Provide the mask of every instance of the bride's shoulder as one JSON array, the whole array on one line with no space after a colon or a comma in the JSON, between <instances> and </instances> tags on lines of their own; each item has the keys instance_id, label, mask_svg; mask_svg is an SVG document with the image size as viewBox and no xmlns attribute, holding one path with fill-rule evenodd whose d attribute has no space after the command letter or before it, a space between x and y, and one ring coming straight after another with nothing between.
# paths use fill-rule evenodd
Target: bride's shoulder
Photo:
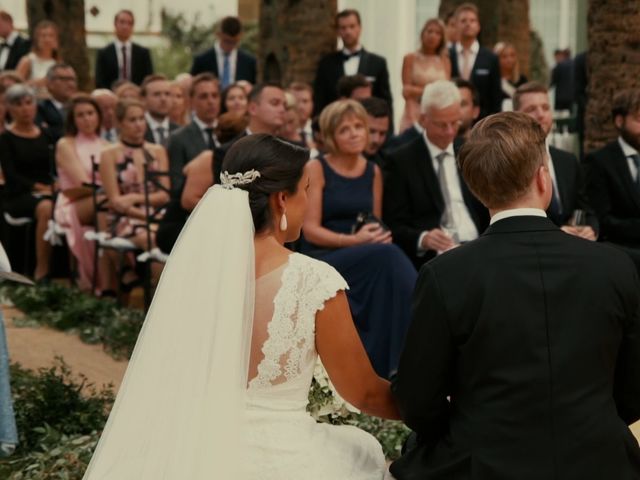
<instances>
[{"instance_id":1,"label":"bride's shoulder","mask_svg":"<svg viewBox=\"0 0 640 480\"><path fill-rule=\"evenodd\" d=\"M308 289L318 292L321 296L327 290L333 290L334 295L336 291L348 289L348 286L345 280L335 268L325 262L297 253L293 253L290 258L290 263L296 267L295 269L303 279Z\"/></svg>"}]
</instances>

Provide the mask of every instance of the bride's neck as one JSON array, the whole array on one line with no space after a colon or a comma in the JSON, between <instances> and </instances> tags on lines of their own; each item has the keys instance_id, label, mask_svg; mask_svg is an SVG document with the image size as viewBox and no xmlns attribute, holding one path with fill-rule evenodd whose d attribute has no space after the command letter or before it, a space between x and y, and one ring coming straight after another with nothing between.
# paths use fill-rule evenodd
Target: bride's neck
<instances>
[{"instance_id":1,"label":"bride's neck","mask_svg":"<svg viewBox=\"0 0 640 480\"><path fill-rule=\"evenodd\" d=\"M286 261L291 252L272 233L268 234L256 236L254 240L256 269L256 276L259 277L264 273L272 270Z\"/></svg>"}]
</instances>

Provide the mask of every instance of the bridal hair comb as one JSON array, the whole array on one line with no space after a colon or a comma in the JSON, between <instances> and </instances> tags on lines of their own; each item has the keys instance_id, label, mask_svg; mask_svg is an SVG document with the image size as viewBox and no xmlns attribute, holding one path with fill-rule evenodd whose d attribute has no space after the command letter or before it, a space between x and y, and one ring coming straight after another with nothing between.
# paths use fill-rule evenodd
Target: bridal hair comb
<instances>
[{"instance_id":1,"label":"bridal hair comb","mask_svg":"<svg viewBox=\"0 0 640 480\"><path fill-rule=\"evenodd\" d=\"M221 182L223 187L227 189L232 189L239 185L246 185L251 183L261 176L259 171L252 169L248 171L243 173L237 172L239 173L230 174L226 171L221 173Z\"/></svg>"}]
</instances>

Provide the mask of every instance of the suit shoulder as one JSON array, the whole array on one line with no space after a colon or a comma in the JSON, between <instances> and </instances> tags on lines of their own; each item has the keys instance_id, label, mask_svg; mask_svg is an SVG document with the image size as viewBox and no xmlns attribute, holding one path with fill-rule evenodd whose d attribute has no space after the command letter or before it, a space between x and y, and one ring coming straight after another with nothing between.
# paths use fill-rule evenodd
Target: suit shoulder
<instances>
[{"instance_id":1,"label":"suit shoulder","mask_svg":"<svg viewBox=\"0 0 640 480\"><path fill-rule=\"evenodd\" d=\"M613 157L622 156L622 151L617 141L617 140L607 144L599 149L589 153L586 157L586 162L594 164L607 163Z\"/></svg>"},{"instance_id":2,"label":"suit shoulder","mask_svg":"<svg viewBox=\"0 0 640 480\"><path fill-rule=\"evenodd\" d=\"M200 60L205 59L211 57L215 57L216 53L215 52L215 48L212 47L198 54L193 58L196 60Z\"/></svg>"},{"instance_id":3,"label":"suit shoulder","mask_svg":"<svg viewBox=\"0 0 640 480\"><path fill-rule=\"evenodd\" d=\"M557 148L549 145L549 150L552 158L554 161L559 159L561 161L565 162L569 162L577 164L578 162L577 157L573 153L563 150Z\"/></svg>"},{"instance_id":4,"label":"suit shoulder","mask_svg":"<svg viewBox=\"0 0 640 480\"><path fill-rule=\"evenodd\" d=\"M243 49L238 49L238 57L248 61L254 62L255 64L256 60L256 57L251 53Z\"/></svg>"},{"instance_id":5,"label":"suit shoulder","mask_svg":"<svg viewBox=\"0 0 640 480\"><path fill-rule=\"evenodd\" d=\"M415 152L422 150L426 150L426 146L422 138L418 136L398 146L390 151L387 155L387 157L395 162L400 162L404 163L418 161L419 157ZM426 153L428 156L428 149Z\"/></svg>"},{"instance_id":6,"label":"suit shoulder","mask_svg":"<svg viewBox=\"0 0 640 480\"><path fill-rule=\"evenodd\" d=\"M323 67L329 64L337 62L338 59L341 52L335 51L327 54L321 58L319 63L319 67Z\"/></svg>"}]
</instances>

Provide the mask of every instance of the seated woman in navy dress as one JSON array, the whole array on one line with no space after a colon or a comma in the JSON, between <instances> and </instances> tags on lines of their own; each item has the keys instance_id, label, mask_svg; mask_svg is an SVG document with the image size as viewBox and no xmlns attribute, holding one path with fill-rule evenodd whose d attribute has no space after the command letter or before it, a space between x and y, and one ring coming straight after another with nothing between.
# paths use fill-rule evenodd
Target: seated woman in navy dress
<instances>
[{"instance_id":1,"label":"seated woman in navy dress","mask_svg":"<svg viewBox=\"0 0 640 480\"><path fill-rule=\"evenodd\" d=\"M308 210L303 229L304 235L301 250L307 254L327 262L340 272L349 285L348 298L356 326L373 366L379 375L389 377L396 368L410 318L411 297L417 274L412 264L401 250L392 243L391 233L377 219L381 218L383 183L381 170L372 162L366 160L362 153L368 143L367 113L360 104L352 100L339 100L326 107L320 117L320 128L328 154L308 162L306 167L310 178ZM358 216L368 217L370 223L358 222Z\"/></svg>"}]
</instances>

